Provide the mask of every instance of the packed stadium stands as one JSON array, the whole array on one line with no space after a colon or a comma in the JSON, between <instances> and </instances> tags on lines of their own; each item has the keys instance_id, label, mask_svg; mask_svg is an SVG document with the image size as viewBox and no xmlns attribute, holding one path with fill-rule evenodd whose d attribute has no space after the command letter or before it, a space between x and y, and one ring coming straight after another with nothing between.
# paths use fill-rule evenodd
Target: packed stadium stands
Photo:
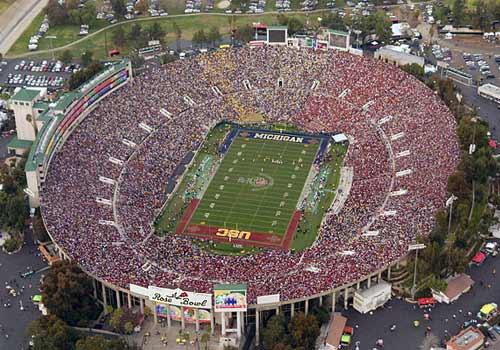
<instances>
[{"instance_id":1,"label":"packed stadium stands","mask_svg":"<svg viewBox=\"0 0 500 350\"><path fill-rule=\"evenodd\" d=\"M214 283L248 283L249 302L254 304L257 296L278 293L283 301L321 293L357 280L403 257L417 235L430 233L436 210L445 204L447 179L459 161L459 149L453 116L435 94L417 79L388 64L338 51L299 50L285 47L265 47L222 50L160 67L153 66L126 86L108 96L74 130L59 152L54 155L41 193L42 213L48 230L57 243L90 274L119 287L128 288L129 283L173 287L199 292L211 292ZM299 253L271 249L255 255L235 256L214 255L197 247L185 236L171 235L161 238L153 233L153 223L167 197L166 184L185 155L199 146L212 126L223 120L238 122L243 115L261 113L267 123L282 122L292 123L309 132L344 132L351 141L344 165L353 168L354 175L349 197L338 215L329 210L314 246ZM100 181L102 176L116 181L115 185Z\"/></svg>"}]
</instances>

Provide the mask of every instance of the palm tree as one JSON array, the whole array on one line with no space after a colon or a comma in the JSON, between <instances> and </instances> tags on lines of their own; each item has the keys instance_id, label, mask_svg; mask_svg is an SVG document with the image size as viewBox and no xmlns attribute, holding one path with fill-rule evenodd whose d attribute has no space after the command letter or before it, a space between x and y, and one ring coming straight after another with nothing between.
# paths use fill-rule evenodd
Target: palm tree
<instances>
[{"instance_id":1,"label":"palm tree","mask_svg":"<svg viewBox=\"0 0 500 350\"><path fill-rule=\"evenodd\" d=\"M34 131L35 137L36 138L38 131L35 118L30 114L29 113L26 117L26 121L32 125Z\"/></svg>"},{"instance_id":2,"label":"palm tree","mask_svg":"<svg viewBox=\"0 0 500 350\"><path fill-rule=\"evenodd\" d=\"M204 349L207 350L208 350L208 343L210 339L210 333L207 331L206 331L202 334L201 339L201 341L204 345Z\"/></svg>"}]
</instances>

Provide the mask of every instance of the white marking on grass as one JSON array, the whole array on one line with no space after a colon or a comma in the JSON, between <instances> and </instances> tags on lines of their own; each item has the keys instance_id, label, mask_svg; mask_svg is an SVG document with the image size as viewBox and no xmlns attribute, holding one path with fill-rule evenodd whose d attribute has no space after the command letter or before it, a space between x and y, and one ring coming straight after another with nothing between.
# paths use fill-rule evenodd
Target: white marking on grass
<instances>
[{"instance_id":1,"label":"white marking on grass","mask_svg":"<svg viewBox=\"0 0 500 350\"><path fill-rule=\"evenodd\" d=\"M221 194L216 193L218 194L215 194L214 198L217 199L219 199L220 195Z\"/></svg>"},{"instance_id":2,"label":"white marking on grass","mask_svg":"<svg viewBox=\"0 0 500 350\"><path fill-rule=\"evenodd\" d=\"M215 203L213 202L212 203L211 202L209 206L212 210L215 206Z\"/></svg>"},{"instance_id":3,"label":"white marking on grass","mask_svg":"<svg viewBox=\"0 0 500 350\"><path fill-rule=\"evenodd\" d=\"M220 185L219 188L221 190L223 190L224 189L224 185Z\"/></svg>"},{"instance_id":4,"label":"white marking on grass","mask_svg":"<svg viewBox=\"0 0 500 350\"><path fill-rule=\"evenodd\" d=\"M281 215L281 211L280 210L276 211L275 217L276 216L280 216Z\"/></svg>"},{"instance_id":5,"label":"white marking on grass","mask_svg":"<svg viewBox=\"0 0 500 350\"><path fill-rule=\"evenodd\" d=\"M204 216L206 218L208 218L210 215L210 213L205 213Z\"/></svg>"},{"instance_id":6,"label":"white marking on grass","mask_svg":"<svg viewBox=\"0 0 500 350\"><path fill-rule=\"evenodd\" d=\"M292 183L288 183L287 187L290 188L292 187Z\"/></svg>"},{"instance_id":7,"label":"white marking on grass","mask_svg":"<svg viewBox=\"0 0 500 350\"><path fill-rule=\"evenodd\" d=\"M229 176L225 176L224 179L224 181L228 181L229 180Z\"/></svg>"}]
</instances>

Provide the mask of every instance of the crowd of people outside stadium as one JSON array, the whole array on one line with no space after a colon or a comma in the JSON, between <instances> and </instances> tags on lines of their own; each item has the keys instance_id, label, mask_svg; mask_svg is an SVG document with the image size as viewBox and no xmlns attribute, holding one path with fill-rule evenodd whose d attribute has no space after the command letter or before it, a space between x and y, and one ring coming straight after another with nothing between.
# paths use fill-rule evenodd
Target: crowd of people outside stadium
<instances>
[{"instance_id":1,"label":"crowd of people outside stadium","mask_svg":"<svg viewBox=\"0 0 500 350\"><path fill-rule=\"evenodd\" d=\"M459 147L455 132L455 120L443 103L424 84L391 65L339 51L329 52L278 47L266 47L219 51L159 67L155 66L103 100L76 128L53 159L41 193L42 211L48 230L59 245L88 272L101 279L127 289L130 283L146 286L178 287L195 292L211 292L214 282L248 283L250 303L255 303L256 296L279 293L282 301L324 292L355 281L403 257L417 235L429 233L434 223L434 213L445 203L447 177L454 171L459 159ZM338 214L329 209L314 245L301 252L267 249L255 255L231 256L214 255L195 246L188 237L172 234L161 238L153 233L153 224L167 197L167 182L180 179L175 170L189 152L199 147L209 130L219 121L239 121L241 117L253 113L261 114L267 123L289 122L308 132L344 132L350 140L344 166L353 168L353 179L348 199ZM100 176L116 180L115 186L100 180ZM149 132L138 126L142 122L155 131ZM113 205L99 203L97 198L109 199ZM110 161L110 157L121 160L123 165Z\"/></svg>"}]
</instances>

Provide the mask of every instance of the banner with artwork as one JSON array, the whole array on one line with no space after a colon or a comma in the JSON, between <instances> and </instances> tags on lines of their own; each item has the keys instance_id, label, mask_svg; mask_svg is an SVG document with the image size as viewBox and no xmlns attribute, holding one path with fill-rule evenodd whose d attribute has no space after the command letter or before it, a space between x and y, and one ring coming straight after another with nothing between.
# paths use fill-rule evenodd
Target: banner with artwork
<instances>
[{"instance_id":1,"label":"banner with artwork","mask_svg":"<svg viewBox=\"0 0 500 350\"><path fill-rule=\"evenodd\" d=\"M200 323L211 323L210 312L204 309L184 308L184 319L186 323L196 323L195 311L197 310L198 312L197 316ZM156 312L158 317L167 319L169 313L171 318L171 319L177 321L181 322L181 308L179 307L170 305L169 307L165 304L156 304Z\"/></svg>"},{"instance_id":2,"label":"banner with artwork","mask_svg":"<svg viewBox=\"0 0 500 350\"><path fill-rule=\"evenodd\" d=\"M247 288L245 284L218 284L214 286L215 311L218 312L247 311Z\"/></svg>"}]
</instances>

